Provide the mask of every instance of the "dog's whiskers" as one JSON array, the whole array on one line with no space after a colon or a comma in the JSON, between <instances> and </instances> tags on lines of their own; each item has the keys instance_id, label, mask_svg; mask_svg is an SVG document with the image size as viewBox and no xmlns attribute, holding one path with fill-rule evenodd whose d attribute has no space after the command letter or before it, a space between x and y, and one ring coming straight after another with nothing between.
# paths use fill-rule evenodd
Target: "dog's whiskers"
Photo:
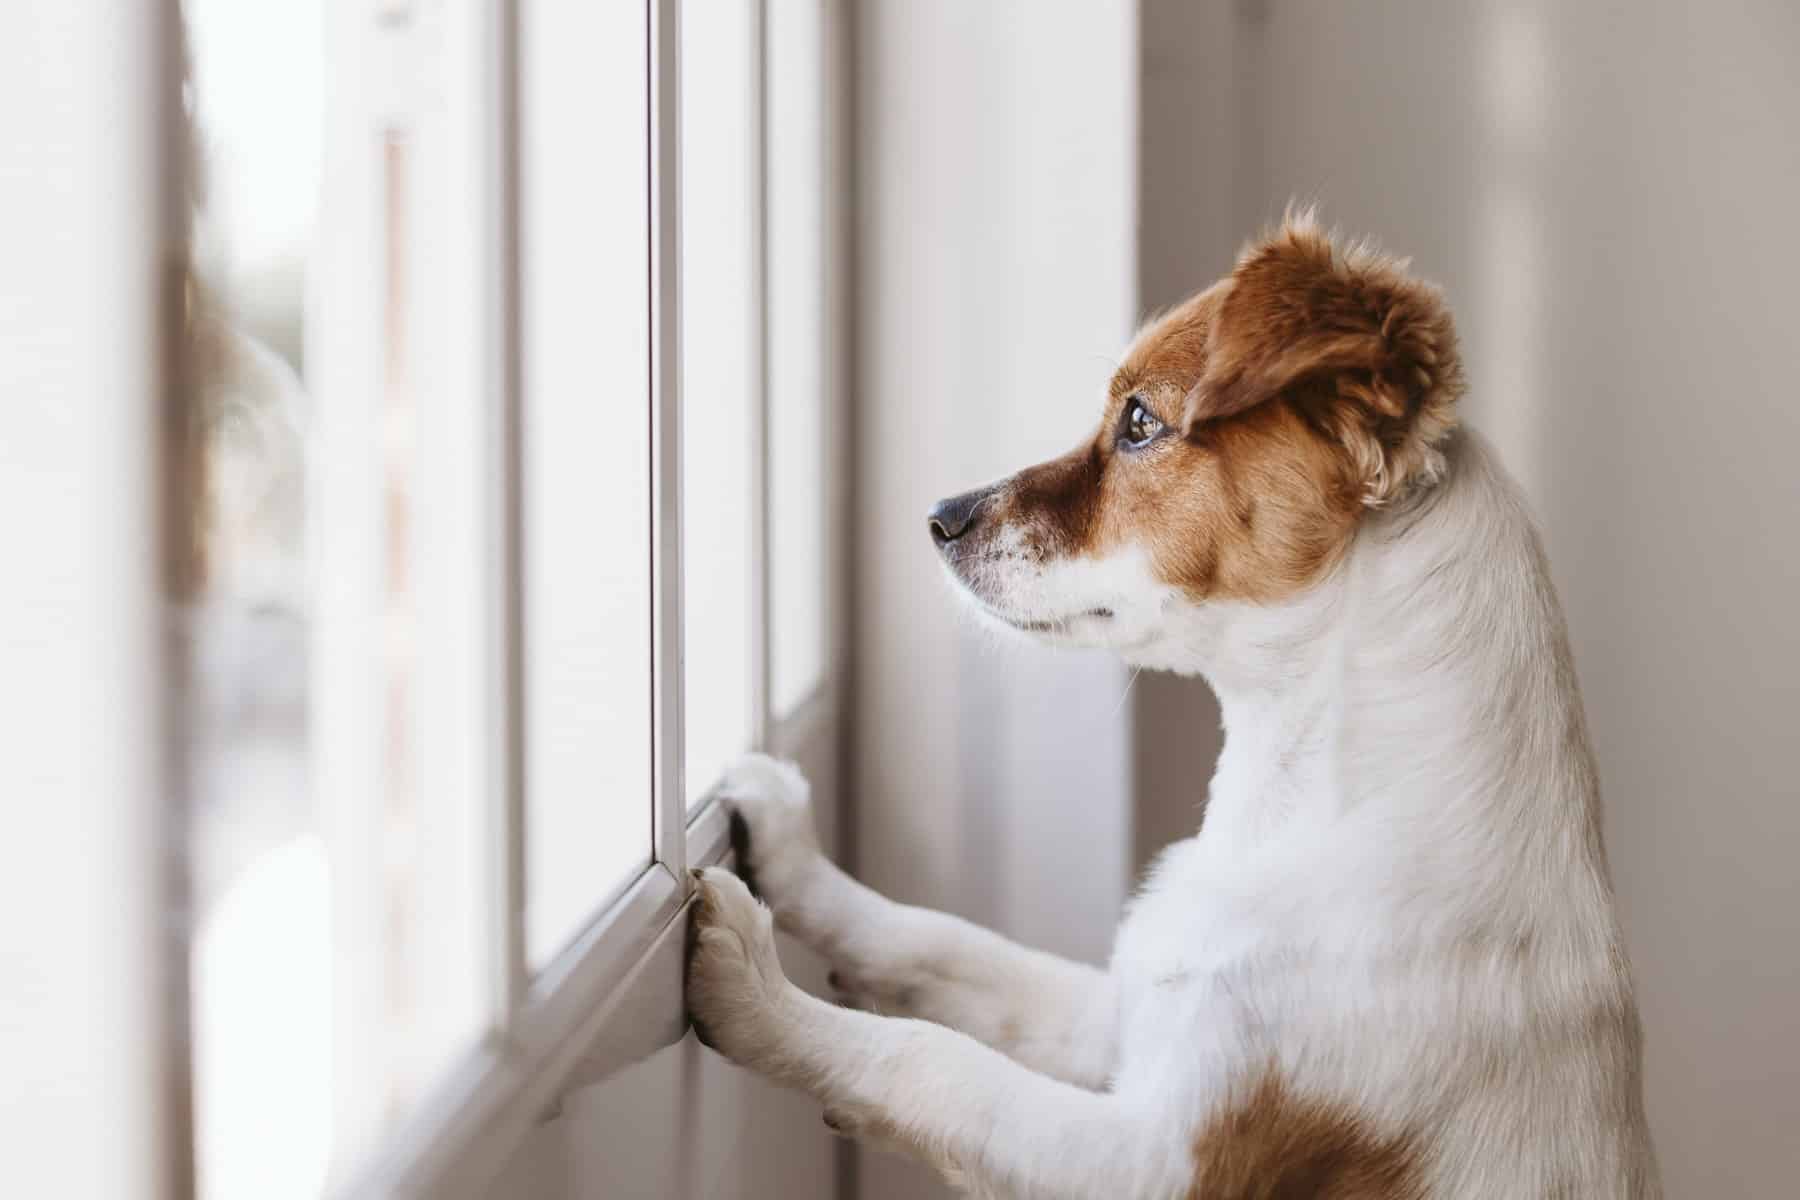
<instances>
[{"instance_id":1,"label":"dog's whiskers","mask_svg":"<svg viewBox=\"0 0 1800 1200\"><path fill-rule=\"evenodd\" d=\"M1144 668L1140 665L1133 670L1117 703L1111 713L1109 718L1116 718L1122 709L1137 678Z\"/></svg>"}]
</instances>

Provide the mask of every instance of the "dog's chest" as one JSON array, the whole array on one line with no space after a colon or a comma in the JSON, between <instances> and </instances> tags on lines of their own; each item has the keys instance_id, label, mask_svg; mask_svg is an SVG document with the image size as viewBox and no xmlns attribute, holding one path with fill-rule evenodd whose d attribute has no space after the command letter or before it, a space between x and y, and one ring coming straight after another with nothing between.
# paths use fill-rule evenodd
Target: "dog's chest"
<instances>
[{"instance_id":1,"label":"dog's chest","mask_svg":"<svg viewBox=\"0 0 1800 1200\"><path fill-rule=\"evenodd\" d=\"M1321 918L1320 899L1333 889L1303 862L1275 860L1256 868L1194 841L1177 845L1166 854L1120 928L1111 965L1120 987L1121 1085L1170 1086L1172 1073L1195 1079L1225 1080L1238 1061L1260 1057L1302 1032L1294 1023L1319 979L1320 954L1336 938L1332 926L1350 923L1345 913Z\"/></svg>"},{"instance_id":2,"label":"dog's chest","mask_svg":"<svg viewBox=\"0 0 1800 1200\"><path fill-rule=\"evenodd\" d=\"M1183 1055L1208 1057L1229 1051L1232 1031L1243 1021L1244 984L1253 984L1259 962L1270 944L1272 931L1254 918L1234 894L1205 880L1206 854L1192 841L1170 849L1119 929L1111 967L1120 984L1122 1065L1128 1072L1134 1059L1166 1057L1172 1043L1181 1045Z\"/></svg>"},{"instance_id":3,"label":"dog's chest","mask_svg":"<svg viewBox=\"0 0 1800 1200\"><path fill-rule=\"evenodd\" d=\"M1115 943L1113 965L1127 975L1168 983L1236 970L1249 957L1276 949L1313 927L1301 917L1313 906L1312 893L1328 885L1318 875L1328 864L1313 865L1292 852L1252 854L1196 838L1172 845L1158 861L1121 924Z\"/></svg>"}]
</instances>

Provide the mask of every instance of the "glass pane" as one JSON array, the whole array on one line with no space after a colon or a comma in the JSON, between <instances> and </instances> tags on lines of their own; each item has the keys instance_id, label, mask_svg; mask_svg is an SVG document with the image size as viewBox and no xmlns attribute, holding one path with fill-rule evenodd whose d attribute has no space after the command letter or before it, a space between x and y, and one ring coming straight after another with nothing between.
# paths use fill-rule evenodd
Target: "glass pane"
<instances>
[{"instance_id":1,"label":"glass pane","mask_svg":"<svg viewBox=\"0 0 1800 1200\"><path fill-rule=\"evenodd\" d=\"M753 546L758 514L754 486L756 415L761 370L754 255L757 234L755 201L754 4L749 0L707 5L705 19L685 19L681 25L682 373L685 773L690 806L712 784L729 761L749 747L753 724Z\"/></svg>"},{"instance_id":2,"label":"glass pane","mask_svg":"<svg viewBox=\"0 0 1800 1200\"><path fill-rule=\"evenodd\" d=\"M186 489L194 538L184 626L190 640L192 855L197 896L192 973L197 1168L202 1196L314 1196L374 1138L405 1117L483 1029L482 798L487 704L481 370L477 320L481 255L471 211L477 167L460 132L479 82L441 53L444 32L418 11L381 23L370 10L326 0L268 7L223 0L187 0L194 253L186 303L193 425ZM413 108L361 77L328 89L325 81L403 42L432 105Z\"/></svg>"},{"instance_id":3,"label":"glass pane","mask_svg":"<svg viewBox=\"0 0 1800 1200\"><path fill-rule=\"evenodd\" d=\"M228 0L186 0L192 80L191 129L198 178L188 335L193 367L194 466L189 487L195 570L185 628L190 641L192 862L196 909L191 970L197 1171L201 1196L255 1195L273 1180L294 1181L292 1194L317 1194L325 1182L331 1151L332 890L326 844L310 786L305 426L311 409L304 378L305 274L317 216L323 119L322 5L298 5L256 16Z\"/></svg>"},{"instance_id":4,"label":"glass pane","mask_svg":"<svg viewBox=\"0 0 1800 1200\"><path fill-rule=\"evenodd\" d=\"M646 6L533 1L521 9L521 150L525 703L528 957L535 968L547 962L652 855L650 362Z\"/></svg>"},{"instance_id":5,"label":"glass pane","mask_svg":"<svg viewBox=\"0 0 1800 1200\"><path fill-rule=\"evenodd\" d=\"M809 0L767 0L769 430L769 561L771 613L770 686L773 716L784 717L813 692L823 678L827 646L824 462L823 65L821 6Z\"/></svg>"}]
</instances>

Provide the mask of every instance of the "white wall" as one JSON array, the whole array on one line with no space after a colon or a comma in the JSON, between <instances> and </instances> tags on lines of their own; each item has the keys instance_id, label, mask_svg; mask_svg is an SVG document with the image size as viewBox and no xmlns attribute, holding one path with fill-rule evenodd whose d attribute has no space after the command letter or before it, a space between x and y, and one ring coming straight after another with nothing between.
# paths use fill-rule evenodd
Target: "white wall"
<instances>
[{"instance_id":1,"label":"white wall","mask_svg":"<svg viewBox=\"0 0 1800 1200\"><path fill-rule=\"evenodd\" d=\"M972 625L941 576L924 518L932 502L1066 450L1092 430L1105 382L1134 322L1135 5L1058 5L1054 20L1025 5L966 4L963 0L870 0L858 10L855 104L858 166L856 517L853 524L855 711L850 763L860 874L891 895L960 912L1041 947L1102 961L1126 890L1130 839L1123 669L1110 660L999 645ZM884 1154L861 1155L863 1197L937 1195L925 1174Z\"/></svg>"},{"instance_id":2,"label":"white wall","mask_svg":"<svg viewBox=\"0 0 1800 1200\"><path fill-rule=\"evenodd\" d=\"M1800 1171L1794 1096L1800 1088L1800 802L1791 735L1800 706L1800 468L1800 402L1793 363L1800 271L1800 144L1792 129L1800 110L1800 9L1789 3L1440 4L1430 0L1358 6L1287 2L1234 6L1235 15L1199 14L1177 0L1146 0L1145 293L1205 283L1228 267L1231 248L1294 196L1317 199L1346 230L1372 233L1446 286L1460 319L1472 387L1466 413L1493 437L1536 501L1566 607L1606 792L1609 846L1646 1024L1651 1114L1671 1196L1791 1194ZM1145 798L1160 821L1192 799L1164 794ZM1168 197L1186 192L1201 218L1186 227ZM1199 699L1187 719L1203 728L1210 712Z\"/></svg>"}]
</instances>

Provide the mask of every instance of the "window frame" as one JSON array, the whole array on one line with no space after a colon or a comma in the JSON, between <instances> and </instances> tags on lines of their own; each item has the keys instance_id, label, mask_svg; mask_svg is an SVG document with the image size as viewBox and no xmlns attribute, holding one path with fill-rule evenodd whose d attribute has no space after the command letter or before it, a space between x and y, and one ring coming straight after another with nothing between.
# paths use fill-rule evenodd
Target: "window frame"
<instances>
[{"instance_id":1,"label":"window frame","mask_svg":"<svg viewBox=\"0 0 1800 1200\"><path fill-rule=\"evenodd\" d=\"M494 395L489 540L494 638L487 657L499 697L491 811L487 941L491 995L489 1032L332 1191L341 1196L479 1196L536 1124L559 1111L563 1096L681 1039L688 1028L683 1000L685 912L694 887L688 868L722 863L730 855L729 818L717 800L687 808L684 781L682 670L680 309L680 0L643 0L648 25L650 231L652 574L652 854L650 863L597 908L591 922L533 977L527 961L524 924L525 824L521 522L521 354L519 296L519 0L488 0L478 17L488 37L481 90L488 107L482 155L490 169L489 348ZM753 427L752 736L755 746L792 757L834 745L840 708L834 520L825 520L825 660L818 684L777 721L770 710L769 421L767 3L753 0L753 274L757 305ZM821 441L823 493L837 492L829 452L835 432L826 411ZM831 390L830 356L821 344L820 387Z\"/></svg>"},{"instance_id":2,"label":"window frame","mask_svg":"<svg viewBox=\"0 0 1800 1200\"><path fill-rule=\"evenodd\" d=\"M158 1196L192 1195L190 1013L185 989L192 951L182 839L183 669L162 622L179 593L189 503L180 286L187 199L179 4L158 0L122 21L94 6L32 2L26 9L27 48L53 69L17 82L25 122L68 134L58 146L24 140L48 166L23 194L53 234L90 219L74 242L38 235L24 261L62 283L20 319L32 338L8 343L50 397L25 410L41 465L19 492L48 487L56 470L103 463L108 469L69 473L69 494L90 503L28 511L70 561L19 590L20 628L37 629L44 612L64 612L66 627L50 628L45 657L79 663L121 721L92 723L93 708L43 711L54 732L98 739L100 771L33 771L64 749L57 740L23 765L29 787L65 800L68 811L19 842L62 875L54 883L99 917L99 946L70 940L70 929L27 911L18 958L108 985L75 990L115 1001L87 1025L56 1016L55 996L37 996L27 1034L49 1050L27 1060L26 1085L38 1084L40 1140L69 1161L34 1160L67 1184L71 1161L86 1178ZM479 415L492 454L482 462L490 638L480 649L498 702L482 780L491 827L484 889L487 1033L361 1163L334 1164L333 1195L482 1195L529 1131L571 1091L682 1037L683 914L693 886L685 868L728 858L728 818L716 801L688 813L682 786L678 355L678 0L644 0L651 67L652 253L654 512L654 859L534 981L524 965L520 665L517 57L519 0L481 0L456 16L479 28L481 130L483 175L482 336L483 382L500 401ZM831 753L839 716L836 515L826 517L826 664L817 688L774 726L768 716L767 496L765 447L759 446L758 638L760 743L777 754ZM766 194L766 5L755 2L758 195ZM387 0L360 13L366 23L392 27L430 6ZM839 432L826 411L822 458L826 497L837 498L842 481L829 450ZM78 845L87 869L70 874L42 845ZM37 679L13 701L41 713L46 695ZM106 1053L72 1057L60 1048L63 1034ZM759 420L767 423L766 306ZM756 261L762 273L769 225L759 210ZM822 388L832 391L836 351L823 349ZM55 358L71 328L87 354ZM117 1135L92 1145L93 1111ZM42 871L24 875L28 889L53 890ZM404 69L383 77L397 93L409 85ZM75 89L48 76L71 63ZM843 230L826 225L827 258ZM89 269L67 271L69 246ZM98 309L82 287L102 283ZM120 553L94 555L94 538Z\"/></svg>"}]
</instances>

